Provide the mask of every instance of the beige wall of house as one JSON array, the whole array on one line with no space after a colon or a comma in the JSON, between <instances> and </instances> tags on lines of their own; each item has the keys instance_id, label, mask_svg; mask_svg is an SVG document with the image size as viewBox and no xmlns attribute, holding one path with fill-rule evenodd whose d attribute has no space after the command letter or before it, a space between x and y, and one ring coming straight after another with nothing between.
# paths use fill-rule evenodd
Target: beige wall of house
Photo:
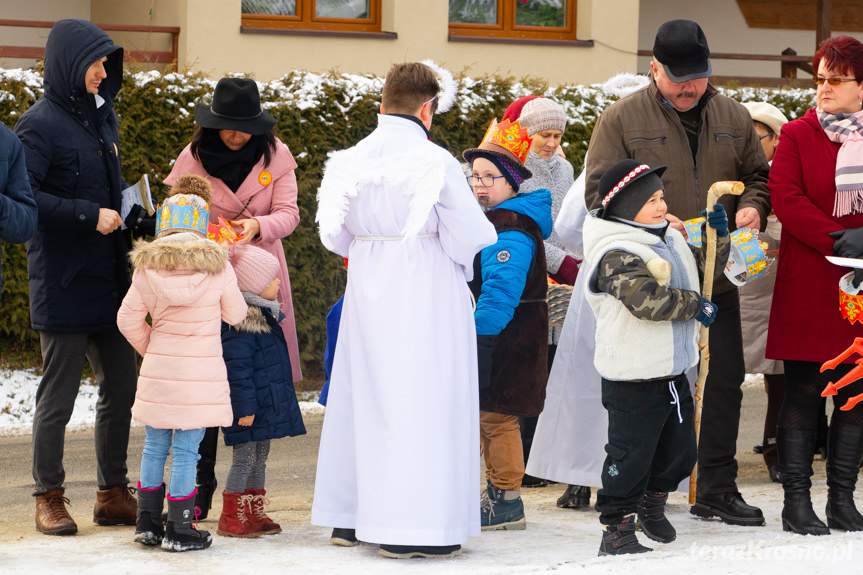
<instances>
[{"instance_id":1,"label":"beige wall of house","mask_svg":"<svg viewBox=\"0 0 863 575\"><path fill-rule=\"evenodd\" d=\"M551 84L601 82L619 71L647 72L649 58L636 56L637 49L651 50L656 29L662 22L676 17L697 20L705 30L712 52L778 54L788 46L805 56L814 53L814 32L749 28L735 0L577 0L578 38L593 41L593 47L451 42L447 40L448 4L445 0L382 0L383 30L397 33L396 40L267 34L244 34L240 32L240 0L42 0L38 1L0 0L0 11L4 18L49 21L70 17L88 18L99 24L129 24L180 27L179 57L180 69L201 72L214 79L229 73L249 74L262 81L279 77L292 69L384 74L393 62L431 58L455 71L471 75L496 74L545 79ZM714 74L725 76L779 76L779 63L736 61L713 59ZM111 36L128 50L170 50L169 34L110 32ZM0 44L43 47L48 29L0 28ZM33 60L0 59L0 67L33 66ZM863 33L851 34L863 41Z\"/></svg>"},{"instance_id":2,"label":"beige wall of house","mask_svg":"<svg viewBox=\"0 0 863 575\"><path fill-rule=\"evenodd\" d=\"M0 13L3 19L38 21L54 21L65 18L89 18L91 0L44 0L34 1L12 0L0 0ZM0 44L11 46L31 46L44 47L50 28L35 28L1 27L0 32ZM27 59L0 58L0 67L10 68L31 67L35 61Z\"/></svg>"},{"instance_id":3,"label":"beige wall of house","mask_svg":"<svg viewBox=\"0 0 863 575\"><path fill-rule=\"evenodd\" d=\"M367 39L269 34L241 34L240 29L241 0L91 0L92 19L96 22L181 26L179 69L199 71L214 79L230 72L249 74L264 82L296 69L318 72L336 70L341 72L385 74L392 63L430 58L456 72L464 71L470 75L495 74L540 77L554 85L572 82L590 83L603 81L615 72L635 69L638 32L638 0L578 0L578 38L598 40L593 47L451 42L447 41L448 3L444 0L382 0L383 31L397 33L397 39ZM133 43L140 49L141 36L111 34L128 47ZM150 41L154 44L161 41L154 36Z\"/></svg>"}]
</instances>

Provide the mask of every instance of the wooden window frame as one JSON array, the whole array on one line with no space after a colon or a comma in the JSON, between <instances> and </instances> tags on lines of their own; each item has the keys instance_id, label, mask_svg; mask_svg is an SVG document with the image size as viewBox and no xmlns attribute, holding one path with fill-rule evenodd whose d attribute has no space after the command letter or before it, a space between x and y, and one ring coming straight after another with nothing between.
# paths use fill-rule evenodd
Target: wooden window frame
<instances>
[{"instance_id":1,"label":"wooden window frame","mask_svg":"<svg viewBox=\"0 0 863 575\"><path fill-rule=\"evenodd\" d=\"M555 28L536 26L519 26L515 25L516 11L516 3L522 0L497 0L498 8L498 24L457 23L449 22L449 32L450 40L484 39L491 41L497 40L506 41L540 41L577 42L576 24L577 0L567 0L566 26Z\"/></svg>"},{"instance_id":2,"label":"wooden window frame","mask_svg":"<svg viewBox=\"0 0 863 575\"><path fill-rule=\"evenodd\" d=\"M341 18L319 18L315 16L315 4L317 0L297 0L297 14L293 16L282 16L258 14L241 14L241 24L243 29L260 29L333 32L377 33L381 33L381 0L369 0L369 18L365 19Z\"/></svg>"}]
</instances>

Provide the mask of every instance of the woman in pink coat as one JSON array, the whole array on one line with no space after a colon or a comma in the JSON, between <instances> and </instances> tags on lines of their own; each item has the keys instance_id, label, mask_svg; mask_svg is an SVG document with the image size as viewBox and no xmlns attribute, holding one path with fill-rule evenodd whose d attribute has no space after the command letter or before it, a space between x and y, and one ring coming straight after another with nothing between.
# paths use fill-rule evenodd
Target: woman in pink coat
<instances>
[{"instance_id":1,"label":"woman in pink coat","mask_svg":"<svg viewBox=\"0 0 863 575\"><path fill-rule=\"evenodd\" d=\"M191 525L195 497L195 469L198 447L206 427L232 424L233 416L226 366L222 357L221 336L222 321L234 325L245 319L247 307L225 249L206 238L209 183L203 178L192 175L181 177L157 213L155 241L138 243L130 254L134 270L132 284L119 309L117 321L119 329L143 358L132 415L134 419L146 425L138 492L138 507L135 541L147 545L162 544L163 549L174 551L204 549L211 543L209 532L195 530ZM173 454L168 492L168 528L163 531L161 516L165 493L164 470L169 451Z\"/></svg>"},{"instance_id":2,"label":"woman in pink coat","mask_svg":"<svg viewBox=\"0 0 863 575\"><path fill-rule=\"evenodd\" d=\"M281 323L287 345L295 384L302 379L289 275L281 239L291 234L299 223L295 169L297 165L287 146L275 137L275 119L262 109L257 84L249 78L221 78L215 88L212 105L198 104L195 115L196 126L191 143L182 151L165 183L173 184L180 175L190 173L203 176L211 182L213 190L210 212L211 221L217 224L219 216L233 224L242 235L241 242L250 243L266 250L278 259L280 287L278 298L285 318ZM210 428L201 444L197 483L199 492L197 504L201 511L201 517L206 519L217 484L214 471L219 428Z\"/></svg>"},{"instance_id":3,"label":"woman in pink coat","mask_svg":"<svg viewBox=\"0 0 863 575\"><path fill-rule=\"evenodd\" d=\"M824 535L832 528L850 531L863 530L863 518L854 505L853 494L863 452L863 409L839 410L847 398L863 391L861 380L838 391L828 441L827 483L828 487L827 526L815 515L810 498L811 477L821 393L828 381L836 381L851 370L855 356L835 369L820 373L822 363L840 354L858 337L863 337L863 324L844 320L838 307L840 278L850 270L827 262L825 256L863 257L863 61L863 44L847 35L826 40L813 58L813 69L817 71L817 107L783 127L770 172L769 187L774 210L783 227L774 294L770 313L766 357L784 360L786 392L780 411L777 434L778 462L785 495L782 517L784 530L803 534Z\"/></svg>"}]
</instances>

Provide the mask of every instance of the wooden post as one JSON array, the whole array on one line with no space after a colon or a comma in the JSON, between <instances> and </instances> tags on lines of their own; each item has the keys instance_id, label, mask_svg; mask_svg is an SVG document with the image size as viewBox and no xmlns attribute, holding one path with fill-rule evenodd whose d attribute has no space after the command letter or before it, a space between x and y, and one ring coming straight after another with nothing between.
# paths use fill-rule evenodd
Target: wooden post
<instances>
[{"instance_id":1,"label":"wooden post","mask_svg":"<svg viewBox=\"0 0 863 575\"><path fill-rule=\"evenodd\" d=\"M823 41L830 38L831 34L833 7L833 0L818 0L816 30L816 45L815 50L817 51Z\"/></svg>"},{"instance_id":2,"label":"wooden post","mask_svg":"<svg viewBox=\"0 0 863 575\"><path fill-rule=\"evenodd\" d=\"M798 63L786 60L781 61L781 77L785 79L797 79L797 64ZM789 47L781 52L781 56L796 56L797 52Z\"/></svg>"}]
</instances>

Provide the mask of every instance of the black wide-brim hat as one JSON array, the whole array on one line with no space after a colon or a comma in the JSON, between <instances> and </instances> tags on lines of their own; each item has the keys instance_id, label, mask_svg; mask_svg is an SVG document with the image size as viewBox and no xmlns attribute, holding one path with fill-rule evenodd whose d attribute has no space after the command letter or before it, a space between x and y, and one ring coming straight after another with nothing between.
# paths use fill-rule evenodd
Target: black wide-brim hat
<instances>
[{"instance_id":1,"label":"black wide-brim hat","mask_svg":"<svg viewBox=\"0 0 863 575\"><path fill-rule=\"evenodd\" d=\"M626 159L618 162L605 171L599 180L598 187L599 194L602 199L602 207L597 211L597 216L603 219L608 219L608 214L627 192L639 188L641 183L648 183L655 178L659 179L659 183L661 187L661 176L668 166L659 166L651 169L647 164L631 159ZM651 196L655 192L656 188L649 190Z\"/></svg>"},{"instance_id":2,"label":"black wide-brim hat","mask_svg":"<svg viewBox=\"0 0 863 575\"><path fill-rule=\"evenodd\" d=\"M462 155L471 165L475 157L489 157L504 162L514 168L525 180L532 177L532 172L511 152L505 148L496 144L489 142L483 142L476 148L471 148L463 151Z\"/></svg>"},{"instance_id":3,"label":"black wide-brim hat","mask_svg":"<svg viewBox=\"0 0 863 575\"><path fill-rule=\"evenodd\" d=\"M696 22L688 20L678 19L669 21L661 25L656 34L653 49L653 56L662 64L666 74L672 82L680 83L696 79L707 78L713 73L709 57L710 53L706 37L701 28Z\"/></svg>"},{"instance_id":4,"label":"black wide-brim hat","mask_svg":"<svg viewBox=\"0 0 863 575\"><path fill-rule=\"evenodd\" d=\"M223 78L218 81L214 91L212 105L198 104L195 111L195 123L204 128L219 130L232 130L247 133L253 135L260 135L268 132L276 125L276 120L268 113L262 109L257 85L254 80L245 78Z\"/></svg>"}]
</instances>

